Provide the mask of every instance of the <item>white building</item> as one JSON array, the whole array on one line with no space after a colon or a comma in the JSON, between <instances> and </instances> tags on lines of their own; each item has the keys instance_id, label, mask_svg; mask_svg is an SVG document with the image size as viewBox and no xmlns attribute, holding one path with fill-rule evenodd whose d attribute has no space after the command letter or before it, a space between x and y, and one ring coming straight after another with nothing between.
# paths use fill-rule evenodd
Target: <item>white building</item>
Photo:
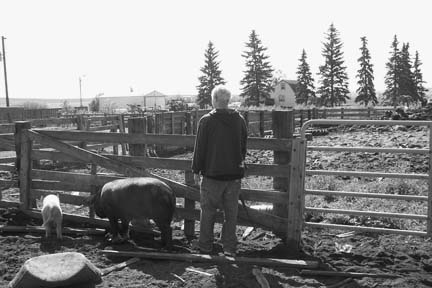
<instances>
[{"instance_id":1,"label":"white building","mask_svg":"<svg viewBox=\"0 0 432 288\"><path fill-rule=\"evenodd\" d=\"M147 94L143 95L143 106L147 109L164 110L166 106L166 98L167 96L155 90Z\"/></svg>"},{"instance_id":2,"label":"white building","mask_svg":"<svg viewBox=\"0 0 432 288\"><path fill-rule=\"evenodd\" d=\"M155 90L147 94L139 93L135 93L131 95L119 96L114 96L110 97L106 96L100 97L100 105L101 111L109 113L113 113L113 111L121 111L117 109L127 109L129 106L134 105L141 107L143 109L150 110L154 109L159 110L166 110L166 100L167 96Z\"/></svg>"},{"instance_id":3,"label":"white building","mask_svg":"<svg viewBox=\"0 0 432 288\"><path fill-rule=\"evenodd\" d=\"M274 86L274 90L270 95L271 98L274 99L274 103L276 106L285 107L289 107L293 108L295 105L295 94L297 83L297 81L293 80L281 80Z\"/></svg>"}]
</instances>

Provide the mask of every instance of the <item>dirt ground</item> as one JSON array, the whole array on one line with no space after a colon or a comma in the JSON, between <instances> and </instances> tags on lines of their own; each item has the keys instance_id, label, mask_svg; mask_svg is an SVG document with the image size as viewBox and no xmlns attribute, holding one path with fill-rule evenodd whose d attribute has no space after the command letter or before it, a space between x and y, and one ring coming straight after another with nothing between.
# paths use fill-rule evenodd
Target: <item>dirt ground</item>
<instances>
[{"instance_id":1,"label":"dirt ground","mask_svg":"<svg viewBox=\"0 0 432 288\"><path fill-rule=\"evenodd\" d=\"M432 287L432 251L430 238L366 233L355 233L346 237L337 237L346 231L338 231L306 228L302 236L302 251L296 254L271 232L256 228L245 240L241 237L246 227L238 227L237 234L239 239L238 256L249 257L313 260L320 262L320 270L330 270L350 272L394 274L398 278L371 277L355 278L300 275L300 269L269 267L258 267L272 287ZM251 265L232 264L199 263L162 260L143 260L127 267L120 271L115 271L103 277L103 282L97 285L98 288L107 287L236 287L261 288L252 271L255 267ZM51 239L45 239L41 234L31 233L0 233L0 287L6 287L27 259L40 255L59 252L74 251L82 253L94 264L102 269L127 259L108 257L99 253L101 249L134 250L144 247L159 249L159 237L154 238L146 234L131 234L133 241L120 245L110 245L103 236L65 236L62 242ZM333 142L338 144L342 141L350 142L351 137L365 141L373 147L378 140L370 132L363 131L352 133L344 131L331 133L326 136L315 137L311 145ZM41 221L28 218L15 209L0 209L0 225L41 225ZM173 222L175 250L171 253L184 253L188 249L194 252L193 243L184 237L180 222ZM413 145L423 147L427 144L425 131L414 130L407 135L406 131L394 135L396 141L406 140ZM330 167L336 163L353 163L343 158L319 159L319 154L313 154L308 165L320 165ZM347 244L351 246L351 250L343 252L336 247ZM17 200L17 196L7 191L2 195ZM207 273L206 275L188 270L187 267ZM422 167L425 163L419 158L417 167ZM66 227L78 227L74 224L65 222ZM390 146L390 142L380 143L383 147ZM11 177L6 173L0 173L2 177ZM221 252L221 247L216 243L216 250ZM371 161L377 165L381 161ZM411 168L416 171L424 168ZM183 278L184 283L176 277ZM384 130L376 133L386 133Z\"/></svg>"}]
</instances>

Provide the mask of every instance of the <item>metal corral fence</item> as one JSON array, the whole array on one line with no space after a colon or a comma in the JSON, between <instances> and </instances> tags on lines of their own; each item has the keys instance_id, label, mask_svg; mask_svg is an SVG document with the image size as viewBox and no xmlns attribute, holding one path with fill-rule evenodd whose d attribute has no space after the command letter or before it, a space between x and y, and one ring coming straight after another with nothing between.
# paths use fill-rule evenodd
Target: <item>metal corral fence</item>
<instances>
[{"instance_id":1,"label":"metal corral fence","mask_svg":"<svg viewBox=\"0 0 432 288\"><path fill-rule=\"evenodd\" d=\"M357 226L322 223L305 222L306 226L325 228L332 228L355 231L388 233L424 236L430 236L432 233L432 175L431 171L432 163L432 151L431 147L432 139L432 121L400 121L384 120L380 121L368 120L327 120L318 119L308 121L301 127L301 135L302 139L306 139L306 130L313 125L362 125L393 126L397 125L410 126L425 126L429 128L429 147L425 149L391 148L363 147L347 147L311 146L307 147L307 151L328 151L341 152L394 153L419 154L429 155L429 174L413 174L351 171L306 170L305 175L331 175L361 177L378 177L404 179L420 179L428 181L428 196L400 195L396 195L376 193L367 193L340 191L320 190L313 190L305 189L304 194L328 196L340 196L359 197L389 199L415 201L427 201L428 210L427 215L415 214L392 213L335 209L305 207L305 212L331 213L338 214L367 216L422 220L427 222L427 231L404 230Z\"/></svg>"}]
</instances>

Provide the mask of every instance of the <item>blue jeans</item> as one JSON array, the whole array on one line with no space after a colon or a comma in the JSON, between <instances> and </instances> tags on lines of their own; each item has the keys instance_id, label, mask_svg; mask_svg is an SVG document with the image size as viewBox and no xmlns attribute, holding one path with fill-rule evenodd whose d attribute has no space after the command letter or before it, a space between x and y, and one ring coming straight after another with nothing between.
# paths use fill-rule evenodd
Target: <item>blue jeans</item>
<instances>
[{"instance_id":1,"label":"blue jeans","mask_svg":"<svg viewBox=\"0 0 432 288\"><path fill-rule=\"evenodd\" d=\"M222 209L224 213L224 220L222 228L222 234L221 238L224 251L234 253L236 252L237 242L236 230L238 210L238 203L241 184L241 180L223 181L203 177L200 186L200 204L201 208L200 221L200 229L199 246L202 251L208 252L212 251L214 236L214 225L217 212L217 209Z\"/></svg>"}]
</instances>

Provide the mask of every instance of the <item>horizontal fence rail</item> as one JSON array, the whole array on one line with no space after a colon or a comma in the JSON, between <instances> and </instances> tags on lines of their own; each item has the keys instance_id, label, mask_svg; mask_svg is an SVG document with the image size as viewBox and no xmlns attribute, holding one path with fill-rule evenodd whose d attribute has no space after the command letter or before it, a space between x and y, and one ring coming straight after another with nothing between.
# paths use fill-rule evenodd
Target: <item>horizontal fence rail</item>
<instances>
[{"instance_id":1,"label":"horizontal fence rail","mask_svg":"<svg viewBox=\"0 0 432 288\"><path fill-rule=\"evenodd\" d=\"M404 195L385 194L379 193L354 192L344 191L321 190L305 189L306 193L311 195L334 196L351 197L362 198L373 198L388 199L414 201L425 201L429 198L426 196Z\"/></svg>"},{"instance_id":2,"label":"horizontal fence rail","mask_svg":"<svg viewBox=\"0 0 432 288\"><path fill-rule=\"evenodd\" d=\"M344 171L340 171L320 170L306 170L306 175L336 175L340 176L361 177L377 177L394 178L417 179L428 179L429 175L427 174L416 174L396 173L392 173L370 172L366 172Z\"/></svg>"},{"instance_id":3,"label":"horizontal fence rail","mask_svg":"<svg viewBox=\"0 0 432 288\"><path fill-rule=\"evenodd\" d=\"M136 134L120 133L100 132L96 133L84 131L54 131L33 129L35 132L65 141L77 141L113 143L145 144L167 145L175 143L176 146L193 147L195 143L195 136L193 135L147 134ZM247 149L257 149L283 151L289 151L291 148L291 140L287 139L282 139L272 138L268 139L249 137L247 144Z\"/></svg>"}]
</instances>

